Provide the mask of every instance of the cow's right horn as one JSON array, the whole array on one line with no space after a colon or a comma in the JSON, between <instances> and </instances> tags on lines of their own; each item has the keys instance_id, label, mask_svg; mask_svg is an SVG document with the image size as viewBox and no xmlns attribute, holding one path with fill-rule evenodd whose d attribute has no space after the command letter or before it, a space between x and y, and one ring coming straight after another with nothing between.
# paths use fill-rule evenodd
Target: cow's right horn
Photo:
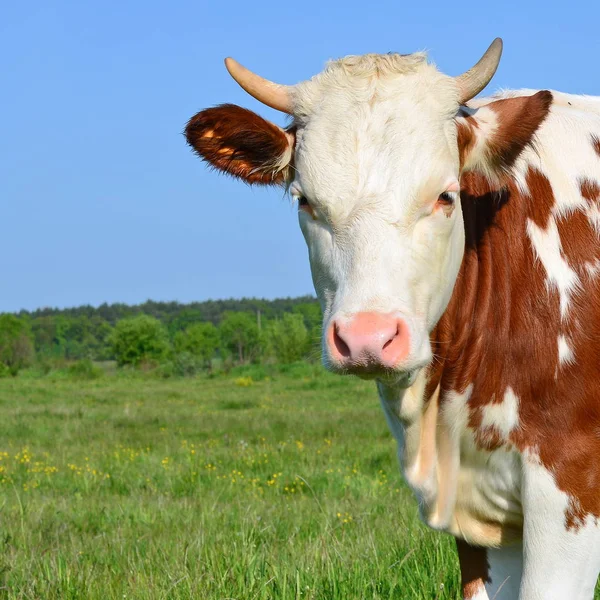
<instances>
[{"instance_id":1,"label":"cow's right horn","mask_svg":"<svg viewBox=\"0 0 600 600\"><path fill-rule=\"evenodd\" d=\"M248 93L256 99L270 107L285 113L291 114L292 110L292 105L290 95L291 86L277 84L261 77L246 68L232 58L225 58L225 65L232 78Z\"/></svg>"}]
</instances>

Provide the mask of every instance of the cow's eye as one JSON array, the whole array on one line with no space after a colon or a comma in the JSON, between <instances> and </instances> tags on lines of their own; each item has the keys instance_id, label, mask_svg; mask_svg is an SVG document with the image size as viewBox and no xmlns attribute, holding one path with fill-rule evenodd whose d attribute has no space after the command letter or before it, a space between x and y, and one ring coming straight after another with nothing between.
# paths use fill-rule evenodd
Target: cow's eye
<instances>
[{"instance_id":1,"label":"cow's eye","mask_svg":"<svg viewBox=\"0 0 600 600\"><path fill-rule=\"evenodd\" d=\"M311 216L315 221L317 217L314 210L309 201L306 197L302 195L297 195L296 200L298 205L298 209L301 210Z\"/></svg>"},{"instance_id":2,"label":"cow's eye","mask_svg":"<svg viewBox=\"0 0 600 600\"><path fill-rule=\"evenodd\" d=\"M444 192L438 197L438 202L445 205L450 206L454 204L456 199L456 194L453 192Z\"/></svg>"}]
</instances>

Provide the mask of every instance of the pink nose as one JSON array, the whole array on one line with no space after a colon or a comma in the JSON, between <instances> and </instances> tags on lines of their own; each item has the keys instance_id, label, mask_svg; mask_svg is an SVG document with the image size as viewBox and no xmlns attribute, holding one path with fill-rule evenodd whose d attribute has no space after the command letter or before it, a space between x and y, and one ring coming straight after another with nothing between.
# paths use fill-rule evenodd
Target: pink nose
<instances>
[{"instance_id":1,"label":"pink nose","mask_svg":"<svg viewBox=\"0 0 600 600\"><path fill-rule=\"evenodd\" d=\"M357 313L347 322L332 322L328 332L328 345L330 354L335 361L345 368L393 368L408 355L410 342L410 338L408 326L404 321L391 314L384 314L372 312Z\"/></svg>"}]
</instances>

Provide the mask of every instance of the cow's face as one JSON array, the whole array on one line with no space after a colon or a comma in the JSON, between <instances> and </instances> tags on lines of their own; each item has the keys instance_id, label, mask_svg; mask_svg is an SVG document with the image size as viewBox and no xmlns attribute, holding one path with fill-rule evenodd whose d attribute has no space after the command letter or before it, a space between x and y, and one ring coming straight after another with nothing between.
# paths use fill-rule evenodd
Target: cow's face
<instances>
[{"instance_id":1,"label":"cow's face","mask_svg":"<svg viewBox=\"0 0 600 600\"><path fill-rule=\"evenodd\" d=\"M191 119L186 130L187 140L209 164L252 183L286 185L297 202L300 225L308 246L314 285L324 311L323 352L325 364L333 370L380 378L408 385L416 372L432 359L429 335L448 304L463 256L464 232L459 193L461 169L478 168L490 175L503 168L503 120L515 122L532 107L504 100L474 111L459 107L490 80L499 59L500 47L490 47L495 64L486 66L484 78L472 69L459 79L442 75L420 55L369 55L332 62L321 75L291 88L272 85L231 62L227 66L241 85L261 100L292 115L293 123L286 131L239 106L226 105L203 111ZM474 69L480 69L490 50Z\"/></svg>"},{"instance_id":2,"label":"cow's face","mask_svg":"<svg viewBox=\"0 0 600 600\"><path fill-rule=\"evenodd\" d=\"M439 73L419 56L369 56L350 58L331 65L323 75L296 87L294 97L296 134L294 167L289 190L298 203L300 225L308 246L314 284L324 312L323 356L327 365L335 370L404 379L431 360L429 334L447 305L462 258L464 240L459 195L459 158L455 117L459 107L458 91L454 80Z\"/></svg>"}]
</instances>

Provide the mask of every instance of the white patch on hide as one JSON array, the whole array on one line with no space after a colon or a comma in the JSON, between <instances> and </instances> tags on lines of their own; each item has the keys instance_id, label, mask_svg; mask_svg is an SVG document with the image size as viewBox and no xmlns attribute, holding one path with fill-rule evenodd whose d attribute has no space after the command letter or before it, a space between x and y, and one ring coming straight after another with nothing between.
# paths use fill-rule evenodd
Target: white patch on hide
<instances>
[{"instance_id":1,"label":"white patch on hide","mask_svg":"<svg viewBox=\"0 0 600 600\"><path fill-rule=\"evenodd\" d=\"M586 214L596 234L596 235L600 237L600 208L596 202L587 208Z\"/></svg>"},{"instance_id":2,"label":"white patch on hide","mask_svg":"<svg viewBox=\"0 0 600 600\"><path fill-rule=\"evenodd\" d=\"M568 364L572 364L575 360L574 354L570 346L566 337L562 335L558 335L558 356L560 365Z\"/></svg>"},{"instance_id":3,"label":"white patch on hide","mask_svg":"<svg viewBox=\"0 0 600 600\"><path fill-rule=\"evenodd\" d=\"M542 229L529 218L527 225L527 231L536 254L547 272L547 288L556 287L559 293L561 318L564 319L567 315L570 306L571 298L579 286L579 279L576 273L568 264L562 254L562 246L557 226L554 218L550 218L546 230Z\"/></svg>"},{"instance_id":4,"label":"white patch on hide","mask_svg":"<svg viewBox=\"0 0 600 600\"><path fill-rule=\"evenodd\" d=\"M489 404L483 407L482 412L482 420L481 425L483 428L488 427L492 427L498 430L502 435L504 439L508 438L513 429L517 427L519 423L519 399L515 394L511 387L507 387L502 402Z\"/></svg>"},{"instance_id":5,"label":"white patch on hide","mask_svg":"<svg viewBox=\"0 0 600 600\"><path fill-rule=\"evenodd\" d=\"M586 270L590 277L595 278L600 272L600 259L596 259L593 261L586 261L584 265Z\"/></svg>"},{"instance_id":6,"label":"white patch on hide","mask_svg":"<svg viewBox=\"0 0 600 600\"><path fill-rule=\"evenodd\" d=\"M520 598L538 598L546 600L588 600L592 598L600 566L600 530L593 515L587 515L584 522L577 529L566 529L566 518L570 505L570 497L557 487L554 476L540 462L538 456L526 450L523 457L523 483L522 490L524 514L524 554L526 558L520 592Z\"/></svg>"}]
</instances>

